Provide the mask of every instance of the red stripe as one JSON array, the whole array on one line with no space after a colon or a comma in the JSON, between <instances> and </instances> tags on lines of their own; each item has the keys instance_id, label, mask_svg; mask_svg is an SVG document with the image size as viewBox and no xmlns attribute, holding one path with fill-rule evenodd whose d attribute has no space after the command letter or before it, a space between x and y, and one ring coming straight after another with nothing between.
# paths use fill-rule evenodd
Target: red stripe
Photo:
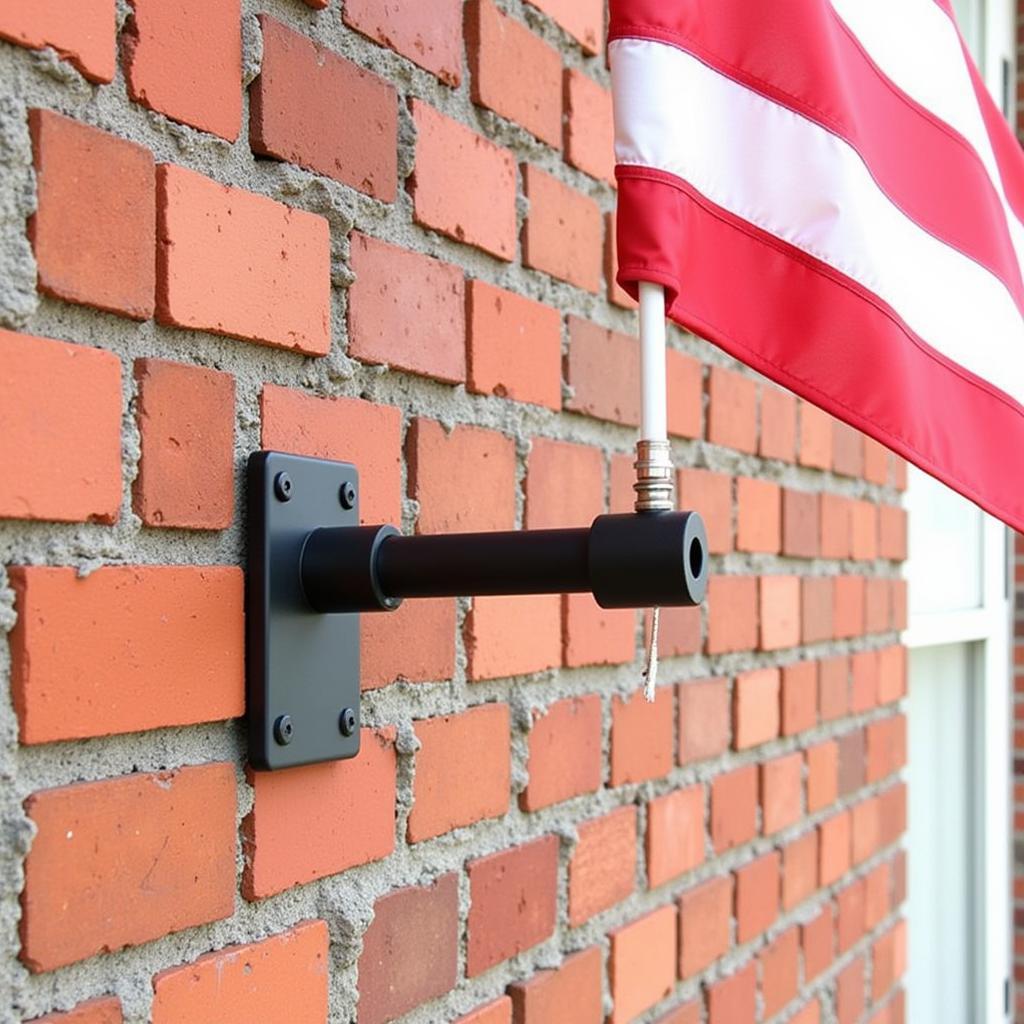
<instances>
[{"instance_id":1,"label":"red stripe","mask_svg":"<svg viewBox=\"0 0 1024 1024\"><path fill-rule=\"evenodd\" d=\"M635 296L637 280L652 280L666 285L669 316L781 384L885 444L1014 527L1024 531L1024 409L1005 394L946 359L913 334L882 301L830 267L717 207L679 179L644 168L618 167L618 282Z\"/></svg>"},{"instance_id":2,"label":"red stripe","mask_svg":"<svg viewBox=\"0 0 1024 1024\"><path fill-rule=\"evenodd\" d=\"M609 38L636 37L656 39L685 50L726 76L817 123L845 140L860 154L882 191L910 218L935 237L975 260L1003 281L1024 315L1024 284L998 195L979 156L965 139L896 87L874 64L828 3L817 0L788 0L784 5L746 0L718 0L708 4L659 0L621 0L613 4Z\"/></svg>"}]
</instances>

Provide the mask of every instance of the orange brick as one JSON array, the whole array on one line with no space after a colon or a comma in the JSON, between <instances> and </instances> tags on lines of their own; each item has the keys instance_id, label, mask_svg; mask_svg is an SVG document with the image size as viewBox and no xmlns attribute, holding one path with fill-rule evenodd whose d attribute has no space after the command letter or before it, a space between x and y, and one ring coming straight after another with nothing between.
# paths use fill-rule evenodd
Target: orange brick
<instances>
[{"instance_id":1,"label":"orange brick","mask_svg":"<svg viewBox=\"0 0 1024 1024\"><path fill-rule=\"evenodd\" d=\"M801 638L803 643L810 644L832 639L834 635L833 607L834 597L833 577L824 576L808 577L801 577Z\"/></svg>"},{"instance_id":2,"label":"orange brick","mask_svg":"<svg viewBox=\"0 0 1024 1024\"><path fill-rule=\"evenodd\" d=\"M773 1016L796 997L798 988L798 969L799 941L797 928L793 926L776 939L759 957L761 971L762 1011L765 1018Z\"/></svg>"},{"instance_id":3,"label":"orange brick","mask_svg":"<svg viewBox=\"0 0 1024 1024\"><path fill-rule=\"evenodd\" d=\"M29 118L36 174L37 208L29 220L28 231L36 257L39 290L48 295L142 320L154 315L155 186L156 174L153 157L148 149L47 110L30 110Z\"/></svg>"},{"instance_id":4,"label":"orange brick","mask_svg":"<svg viewBox=\"0 0 1024 1024\"><path fill-rule=\"evenodd\" d=\"M250 143L254 152L300 166L339 181L384 202L393 202L397 193L398 102L395 88L388 82L263 14L259 16L263 42L262 69L250 88Z\"/></svg>"},{"instance_id":5,"label":"orange brick","mask_svg":"<svg viewBox=\"0 0 1024 1024\"><path fill-rule=\"evenodd\" d=\"M186 1020L193 1024L244 1024L257 1019L290 1021L296 1024L319 1024L327 1019L328 1007L328 931L326 922L318 920L300 924L260 942L230 946L201 957L194 962L162 971L153 978L154 997L151 1014L152 1024L173 1024Z\"/></svg>"},{"instance_id":6,"label":"orange brick","mask_svg":"<svg viewBox=\"0 0 1024 1024\"><path fill-rule=\"evenodd\" d=\"M512 260L516 252L516 169L512 154L415 98L411 103L411 112L417 132L416 162L410 185L415 222L466 244L475 246L503 260Z\"/></svg>"},{"instance_id":7,"label":"orange brick","mask_svg":"<svg viewBox=\"0 0 1024 1024\"><path fill-rule=\"evenodd\" d=\"M637 308L637 303L616 281L618 266L615 213L608 213L605 217L605 235L604 270L606 281L606 293L607 301L622 308L633 309Z\"/></svg>"},{"instance_id":8,"label":"orange brick","mask_svg":"<svg viewBox=\"0 0 1024 1024\"><path fill-rule=\"evenodd\" d=\"M834 630L837 638L857 637L865 632L865 577L841 575L835 578L833 606L834 622Z\"/></svg>"},{"instance_id":9,"label":"orange brick","mask_svg":"<svg viewBox=\"0 0 1024 1024\"><path fill-rule=\"evenodd\" d=\"M396 771L395 730L389 728L381 730L362 729L360 753L353 759L300 767L281 772L253 772L250 779L254 792L252 809L242 824L243 848L246 860L242 887L245 898L254 901L386 856L395 848Z\"/></svg>"},{"instance_id":10,"label":"orange brick","mask_svg":"<svg viewBox=\"0 0 1024 1024\"><path fill-rule=\"evenodd\" d=\"M232 375L208 369L156 359L137 359L134 368L138 391L136 411L141 443L139 470L133 485L133 507L145 525L199 529L224 529L232 523L234 512L234 457L235 383Z\"/></svg>"},{"instance_id":11,"label":"orange brick","mask_svg":"<svg viewBox=\"0 0 1024 1024\"><path fill-rule=\"evenodd\" d=\"M821 912L809 922L801 927L801 942L804 954L804 969L805 983L809 983L831 965L834 955L834 938L833 915L831 904L825 904Z\"/></svg>"},{"instance_id":12,"label":"orange brick","mask_svg":"<svg viewBox=\"0 0 1024 1024\"><path fill-rule=\"evenodd\" d=\"M8 0L0 14L0 38L34 50L50 46L61 59L69 61L86 79L95 82L110 82L114 78L117 23L115 0L80 0L71 9L59 0Z\"/></svg>"},{"instance_id":13,"label":"orange brick","mask_svg":"<svg viewBox=\"0 0 1024 1024\"><path fill-rule=\"evenodd\" d=\"M736 545L738 550L752 552L777 553L781 545L781 493L778 485L764 480L739 477L736 482L737 490L737 515L738 519Z\"/></svg>"},{"instance_id":14,"label":"orange brick","mask_svg":"<svg viewBox=\"0 0 1024 1024\"><path fill-rule=\"evenodd\" d=\"M434 0L430 5L410 4L395 5L387 0L346 0L342 10L342 17L345 24L373 40L394 50L436 76L447 85L458 86L462 75L463 33L462 0Z\"/></svg>"},{"instance_id":15,"label":"orange brick","mask_svg":"<svg viewBox=\"0 0 1024 1024\"><path fill-rule=\"evenodd\" d=\"M471 902L467 925L466 975L474 977L498 963L548 938L555 929L559 839L549 835L521 846L470 861L467 867Z\"/></svg>"},{"instance_id":16,"label":"orange brick","mask_svg":"<svg viewBox=\"0 0 1024 1024\"><path fill-rule=\"evenodd\" d=\"M865 995L864 958L860 955L839 973L836 984L836 1019L839 1024L853 1024L861 1019L865 1006Z\"/></svg>"},{"instance_id":17,"label":"orange brick","mask_svg":"<svg viewBox=\"0 0 1024 1024\"><path fill-rule=\"evenodd\" d=\"M679 977L686 979L703 970L729 951L734 882L731 875L723 874L683 893L679 901L680 929L680 946Z\"/></svg>"},{"instance_id":18,"label":"orange brick","mask_svg":"<svg viewBox=\"0 0 1024 1024\"><path fill-rule=\"evenodd\" d=\"M468 658L467 676L472 680L490 679L536 672L559 665L562 661L559 595L530 595L509 597L476 597L465 624L464 637Z\"/></svg>"},{"instance_id":19,"label":"orange brick","mask_svg":"<svg viewBox=\"0 0 1024 1024\"><path fill-rule=\"evenodd\" d=\"M604 6L601 0L527 0L531 5L542 11L579 43L584 52L592 55L600 52L603 45L604 19Z\"/></svg>"},{"instance_id":20,"label":"orange brick","mask_svg":"<svg viewBox=\"0 0 1024 1024\"><path fill-rule=\"evenodd\" d=\"M870 437L864 435L864 478L869 482L884 486L888 483L889 452L884 446Z\"/></svg>"},{"instance_id":21,"label":"orange brick","mask_svg":"<svg viewBox=\"0 0 1024 1024\"><path fill-rule=\"evenodd\" d=\"M561 145L562 127L561 77L562 63L558 52L521 22L505 15L489 0L469 0L465 9L465 32L471 80L471 96L473 101L524 127L539 139L557 148Z\"/></svg>"},{"instance_id":22,"label":"orange brick","mask_svg":"<svg viewBox=\"0 0 1024 1024\"><path fill-rule=\"evenodd\" d=\"M888 914L892 908L892 902L890 898L893 883L890 863L882 863L873 869L865 878L865 928L869 931L874 929ZM855 815L854 829L856 837L856 813Z\"/></svg>"},{"instance_id":23,"label":"orange brick","mask_svg":"<svg viewBox=\"0 0 1024 1024\"><path fill-rule=\"evenodd\" d=\"M240 189L226 186L185 168L164 164L157 168L158 225L156 318L162 323L211 332L321 356L330 350L330 243L327 219Z\"/></svg>"},{"instance_id":24,"label":"orange brick","mask_svg":"<svg viewBox=\"0 0 1024 1024\"><path fill-rule=\"evenodd\" d=\"M796 455L796 398L791 393L769 385L763 385L761 391L761 427L759 441L759 454L765 458L773 458L792 463Z\"/></svg>"},{"instance_id":25,"label":"orange brick","mask_svg":"<svg viewBox=\"0 0 1024 1024\"><path fill-rule=\"evenodd\" d=\"M569 922L574 928L630 896L636 889L636 847L637 813L635 805L626 805L602 817L582 823L577 827L578 839L569 866Z\"/></svg>"},{"instance_id":26,"label":"orange brick","mask_svg":"<svg viewBox=\"0 0 1024 1024\"><path fill-rule=\"evenodd\" d=\"M830 470L832 463L832 433L831 418L826 412L802 400L799 403L799 464L806 467Z\"/></svg>"},{"instance_id":27,"label":"orange brick","mask_svg":"<svg viewBox=\"0 0 1024 1024\"><path fill-rule=\"evenodd\" d=\"M115 996L92 999L80 1003L67 1012L56 1012L32 1019L31 1024L124 1024L120 1000Z\"/></svg>"},{"instance_id":28,"label":"orange brick","mask_svg":"<svg viewBox=\"0 0 1024 1024\"><path fill-rule=\"evenodd\" d=\"M655 888L702 864L705 856L704 790L702 785L693 785L655 798L648 803L646 846L648 884L650 888Z\"/></svg>"},{"instance_id":29,"label":"orange brick","mask_svg":"<svg viewBox=\"0 0 1024 1024\"><path fill-rule=\"evenodd\" d=\"M734 746L738 751L770 741L779 735L780 723L780 671L775 668L751 670L736 677L734 693Z\"/></svg>"},{"instance_id":30,"label":"orange brick","mask_svg":"<svg viewBox=\"0 0 1024 1024\"><path fill-rule=\"evenodd\" d=\"M837 953L841 955L851 948L864 935L865 901L865 884L862 878L844 887L837 894Z\"/></svg>"},{"instance_id":31,"label":"orange brick","mask_svg":"<svg viewBox=\"0 0 1024 1024\"><path fill-rule=\"evenodd\" d=\"M625 1024L668 995L675 985L677 958L677 915L674 905L661 908L610 933L611 948L609 966L610 985L613 1008L607 1024Z\"/></svg>"},{"instance_id":32,"label":"orange brick","mask_svg":"<svg viewBox=\"0 0 1024 1024\"><path fill-rule=\"evenodd\" d=\"M680 764L703 760L722 754L728 749L730 738L730 708L728 682L722 678L678 684L679 716L678 759Z\"/></svg>"},{"instance_id":33,"label":"orange brick","mask_svg":"<svg viewBox=\"0 0 1024 1024\"><path fill-rule=\"evenodd\" d=\"M460 928L458 876L451 872L440 877L431 886L398 888L375 902L373 920L362 939L362 952L358 962L359 1024L385 1024L421 1004L446 993L455 986Z\"/></svg>"},{"instance_id":34,"label":"orange brick","mask_svg":"<svg viewBox=\"0 0 1024 1024\"><path fill-rule=\"evenodd\" d=\"M481 1007L464 1016L457 1019L456 1024L512 1024L512 1000L507 996L502 996L496 1000Z\"/></svg>"},{"instance_id":35,"label":"orange brick","mask_svg":"<svg viewBox=\"0 0 1024 1024\"><path fill-rule=\"evenodd\" d=\"M361 491L359 498L360 521L364 524L401 523L401 415L398 409L351 398L318 398L299 391L268 384L263 387L261 399L262 428L261 441L263 448L354 463L359 474Z\"/></svg>"},{"instance_id":36,"label":"orange brick","mask_svg":"<svg viewBox=\"0 0 1024 1024\"><path fill-rule=\"evenodd\" d=\"M602 609L589 593L563 595L562 602L563 631L563 664L568 667L602 664L621 664L632 661L636 652L636 615L632 609ZM685 625L692 625L694 616L688 617L684 614L695 609L665 609L673 614L662 617L661 650L663 656L671 656L675 653L682 653L680 646L690 644L690 637ZM699 648L699 613L696 617L697 635L689 649L694 652ZM683 625L683 630L672 629L673 625Z\"/></svg>"},{"instance_id":37,"label":"orange brick","mask_svg":"<svg viewBox=\"0 0 1024 1024\"><path fill-rule=\"evenodd\" d=\"M797 576L764 576L759 579L759 595L760 649L765 651L778 650L796 646L800 643L801 627L801 578Z\"/></svg>"},{"instance_id":38,"label":"orange brick","mask_svg":"<svg viewBox=\"0 0 1024 1024\"><path fill-rule=\"evenodd\" d=\"M659 657L674 657L697 653L701 650L702 633L700 607L661 608L659 619ZM644 616L644 638L645 644L649 643L652 618L648 609Z\"/></svg>"},{"instance_id":39,"label":"orange brick","mask_svg":"<svg viewBox=\"0 0 1024 1024\"><path fill-rule=\"evenodd\" d=\"M39 743L233 718L244 712L243 577L237 567L108 566L82 578L70 567L15 567L10 570L19 618L11 637L13 695L23 743Z\"/></svg>"},{"instance_id":40,"label":"orange brick","mask_svg":"<svg viewBox=\"0 0 1024 1024\"><path fill-rule=\"evenodd\" d=\"M883 558L898 561L906 560L907 554L907 513L905 509L896 506L882 505L878 507L879 525L879 556Z\"/></svg>"},{"instance_id":41,"label":"orange brick","mask_svg":"<svg viewBox=\"0 0 1024 1024\"><path fill-rule=\"evenodd\" d=\"M604 454L596 447L535 437L532 442L527 464L525 491L525 526L529 529L546 529L590 525L594 517L600 514L604 505Z\"/></svg>"},{"instance_id":42,"label":"orange brick","mask_svg":"<svg viewBox=\"0 0 1024 1024\"><path fill-rule=\"evenodd\" d=\"M711 788L711 837L716 853L721 853L730 848L741 845L754 838L757 832L758 786L758 767L751 764L720 775L713 780Z\"/></svg>"},{"instance_id":43,"label":"orange brick","mask_svg":"<svg viewBox=\"0 0 1024 1024\"><path fill-rule=\"evenodd\" d=\"M807 791L808 812L813 813L834 803L838 797L838 745L833 741L825 741L809 748L806 753L808 770Z\"/></svg>"},{"instance_id":44,"label":"orange brick","mask_svg":"<svg viewBox=\"0 0 1024 1024\"><path fill-rule=\"evenodd\" d=\"M142 773L100 782L81 783L34 793L26 802L26 812L37 830L25 863L25 883L22 897L21 958L33 972L47 971L96 954L146 942L182 929L229 917L234 912L236 800L233 765L218 763L158 773Z\"/></svg>"},{"instance_id":45,"label":"orange brick","mask_svg":"<svg viewBox=\"0 0 1024 1024\"><path fill-rule=\"evenodd\" d=\"M833 420L833 470L838 474L853 477L860 477L863 472L863 435L854 428L839 420Z\"/></svg>"},{"instance_id":46,"label":"orange brick","mask_svg":"<svg viewBox=\"0 0 1024 1024\"><path fill-rule=\"evenodd\" d=\"M565 128L564 141L566 160L573 166L596 178L614 183L614 132L611 93L581 71L571 68L564 71Z\"/></svg>"},{"instance_id":47,"label":"orange brick","mask_svg":"<svg viewBox=\"0 0 1024 1024\"><path fill-rule=\"evenodd\" d=\"M891 617L890 628L899 631L906 629L908 625L908 583L906 579L897 578L889 580L890 588L890 605Z\"/></svg>"},{"instance_id":48,"label":"orange brick","mask_svg":"<svg viewBox=\"0 0 1024 1024\"><path fill-rule=\"evenodd\" d=\"M454 672L455 660L456 606L453 599L418 599L403 603L398 609L385 615L364 615L360 617L361 650L360 655L361 687L363 691L379 688L397 680L416 682L449 680ZM396 634L403 638L401 645L394 643Z\"/></svg>"},{"instance_id":49,"label":"orange brick","mask_svg":"<svg viewBox=\"0 0 1024 1024\"><path fill-rule=\"evenodd\" d=\"M867 635L890 631L892 618L892 611L890 606L891 594L891 582L888 578L871 576L865 579L865 597L864 630Z\"/></svg>"},{"instance_id":50,"label":"orange brick","mask_svg":"<svg viewBox=\"0 0 1024 1024\"><path fill-rule=\"evenodd\" d=\"M471 280L468 291L468 387L470 391L541 405L556 410L561 409L561 316L558 310L478 280Z\"/></svg>"},{"instance_id":51,"label":"orange brick","mask_svg":"<svg viewBox=\"0 0 1024 1024\"><path fill-rule=\"evenodd\" d=\"M819 664L819 710L822 720L829 721L844 716L848 713L850 696L849 690L850 674L850 664L848 656L840 656L824 659Z\"/></svg>"},{"instance_id":52,"label":"orange brick","mask_svg":"<svg viewBox=\"0 0 1024 1024\"><path fill-rule=\"evenodd\" d=\"M601 1020L603 1016L602 988L603 954L600 947L593 947L567 957L558 969L538 971L531 979L508 986L513 1006L513 1024L543 1024L556 1021L562 1024L587 1024Z\"/></svg>"},{"instance_id":53,"label":"orange brick","mask_svg":"<svg viewBox=\"0 0 1024 1024\"><path fill-rule=\"evenodd\" d=\"M566 361L566 376L573 393L565 402L566 409L597 418L627 425L637 425L639 421L639 347L635 338L603 328L574 316L569 316L569 349ZM616 374L608 374L609 365L615 365Z\"/></svg>"},{"instance_id":54,"label":"orange brick","mask_svg":"<svg viewBox=\"0 0 1024 1024\"><path fill-rule=\"evenodd\" d=\"M906 937L907 927L905 921L900 921L872 945L872 999L877 1001L886 994L906 971Z\"/></svg>"},{"instance_id":55,"label":"orange brick","mask_svg":"<svg viewBox=\"0 0 1024 1024\"><path fill-rule=\"evenodd\" d=\"M758 579L752 576L712 575L709 581L706 603L708 620L707 653L712 655L754 649L758 642Z\"/></svg>"},{"instance_id":56,"label":"orange brick","mask_svg":"<svg viewBox=\"0 0 1024 1024\"><path fill-rule=\"evenodd\" d=\"M510 712L507 704L486 704L463 713L415 722L414 731L421 745L415 756L415 774L413 784L413 804L408 821L408 841L415 843L488 818L499 817L508 810L510 786ZM453 789L452 780L460 780Z\"/></svg>"},{"instance_id":57,"label":"orange brick","mask_svg":"<svg viewBox=\"0 0 1024 1024\"><path fill-rule=\"evenodd\" d=\"M782 851L783 860L782 879L782 907L787 911L798 905L811 896L818 886L818 836L814 829L787 844Z\"/></svg>"},{"instance_id":58,"label":"orange brick","mask_svg":"<svg viewBox=\"0 0 1024 1024\"><path fill-rule=\"evenodd\" d=\"M756 965L751 962L735 973L710 985L707 990L708 1016L708 1024L754 1024L756 1017Z\"/></svg>"},{"instance_id":59,"label":"orange brick","mask_svg":"<svg viewBox=\"0 0 1024 1024\"><path fill-rule=\"evenodd\" d=\"M780 857L777 851L761 857L735 872L736 884L736 897L737 943L744 943L765 931L773 924L778 915L780 892Z\"/></svg>"},{"instance_id":60,"label":"orange brick","mask_svg":"<svg viewBox=\"0 0 1024 1024\"><path fill-rule=\"evenodd\" d=\"M356 278L348 293L349 355L370 363L387 363L391 367L453 383L466 380L466 323L464 274L459 268L355 232L351 237L351 266Z\"/></svg>"},{"instance_id":61,"label":"orange brick","mask_svg":"<svg viewBox=\"0 0 1024 1024\"><path fill-rule=\"evenodd\" d=\"M763 831L768 836L799 821L802 809L802 780L803 758L800 752L794 752L764 763L761 767L761 792Z\"/></svg>"},{"instance_id":62,"label":"orange brick","mask_svg":"<svg viewBox=\"0 0 1024 1024\"><path fill-rule=\"evenodd\" d=\"M520 797L520 805L524 810L535 811L581 794L595 791L600 787L602 778L602 739L601 698L595 695L557 701L542 713L535 712L533 725L529 734L527 770L529 780Z\"/></svg>"},{"instance_id":63,"label":"orange brick","mask_svg":"<svg viewBox=\"0 0 1024 1024\"><path fill-rule=\"evenodd\" d=\"M671 348L666 353L667 399L668 403L667 418L667 428L670 435L699 439L703 434L703 368L697 360Z\"/></svg>"},{"instance_id":64,"label":"orange brick","mask_svg":"<svg viewBox=\"0 0 1024 1024\"><path fill-rule=\"evenodd\" d=\"M840 495L823 492L820 496L820 553L823 558L842 559L850 557L852 549L852 532L851 517L852 501Z\"/></svg>"},{"instance_id":65,"label":"orange brick","mask_svg":"<svg viewBox=\"0 0 1024 1024\"><path fill-rule=\"evenodd\" d=\"M818 494L784 488L782 499L782 553L793 557L812 558L817 557L819 553L820 514Z\"/></svg>"},{"instance_id":66,"label":"orange brick","mask_svg":"<svg viewBox=\"0 0 1024 1024\"><path fill-rule=\"evenodd\" d=\"M522 234L523 262L525 266L538 270L595 294L600 290L602 265L603 226L601 212L596 202L533 165L525 164L522 169L525 193L529 202L529 209Z\"/></svg>"},{"instance_id":67,"label":"orange brick","mask_svg":"<svg viewBox=\"0 0 1024 1024\"><path fill-rule=\"evenodd\" d=\"M709 551L718 555L733 551L732 498L732 478L727 474L698 469L683 468L678 471L677 481L678 495L678 505L681 509L692 510L700 513L705 523Z\"/></svg>"},{"instance_id":68,"label":"orange brick","mask_svg":"<svg viewBox=\"0 0 1024 1024\"><path fill-rule=\"evenodd\" d=\"M783 666L782 673L781 722L783 736L795 735L813 727L817 722L817 691L818 683L817 662L806 660Z\"/></svg>"},{"instance_id":69,"label":"orange brick","mask_svg":"<svg viewBox=\"0 0 1024 1024\"><path fill-rule=\"evenodd\" d=\"M862 713L876 706L880 674L880 664L877 650L854 652L851 658L851 691L850 710L855 713Z\"/></svg>"},{"instance_id":70,"label":"orange brick","mask_svg":"<svg viewBox=\"0 0 1024 1024\"><path fill-rule=\"evenodd\" d=\"M860 560L872 560L878 557L879 524L877 508L872 501L858 500L851 503L851 557Z\"/></svg>"},{"instance_id":71,"label":"orange brick","mask_svg":"<svg viewBox=\"0 0 1024 1024\"><path fill-rule=\"evenodd\" d=\"M819 840L819 882L821 886L829 886L840 878L851 867L851 817L849 812L842 812L822 823L818 828Z\"/></svg>"},{"instance_id":72,"label":"orange brick","mask_svg":"<svg viewBox=\"0 0 1024 1024\"><path fill-rule=\"evenodd\" d=\"M887 704L900 699L906 695L906 648L899 646L891 646L882 649L879 653L879 679L878 700L879 704Z\"/></svg>"},{"instance_id":73,"label":"orange brick","mask_svg":"<svg viewBox=\"0 0 1024 1024\"><path fill-rule=\"evenodd\" d=\"M615 786L646 781L662 777L672 769L674 760L674 739L675 721L673 691L671 687L657 688L655 701L649 703L639 690L627 699L617 696L612 697L611 753L610 758L610 785Z\"/></svg>"},{"instance_id":74,"label":"orange brick","mask_svg":"<svg viewBox=\"0 0 1024 1024\"><path fill-rule=\"evenodd\" d=\"M697 999L675 1008L657 1019L656 1024L701 1024L701 1002Z\"/></svg>"},{"instance_id":75,"label":"orange brick","mask_svg":"<svg viewBox=\"0 0 1024 1024\"><path fill-rule=\"evenodd\" d=\"M708 388L709 400L707 431L707 440L714 444L729 447L743 452L754 453L757 445L757 385L754 380L734 371L713 365L710 371Z\"/></svg>"},{"instance_id":76,"label":"orange brick","mask_svg":"<svg viewBox=\"0 0 1024 1024\"><path fill-rule=\"evenodd\" d=\"M121 501L121 377L119 360L112 354L76 345L0 330L0 437L0 517L70 521L116 522Z\"/></svg>"},{"instance_id":77,"label":"orange brick","mask_svg":"<svg viewBox=\"0 0 1024 1024\"><path fill-rule=\"evenodd\" d=\"M905 715L900 714L870 723L866 728L867 767L866 780L869 783L877 781L898 770L906 764L907 750L907 739L906 720Z\"/></svg>"},{"instance_id":78,"label":"orange brick","mask_svg":"<svg viewBox=\"0 0 1024 1024\"><path fill-rule=\"evenodd\" d=\"M211 6L202 0L180 0L171 6L156 0L130 0L132 9L121 40L126 82L130 99L173 119L232 141L239 137L242 109L241 3L233 0ZM264 71L270 46L264 30Z\"/></svg>"}]
</instances>

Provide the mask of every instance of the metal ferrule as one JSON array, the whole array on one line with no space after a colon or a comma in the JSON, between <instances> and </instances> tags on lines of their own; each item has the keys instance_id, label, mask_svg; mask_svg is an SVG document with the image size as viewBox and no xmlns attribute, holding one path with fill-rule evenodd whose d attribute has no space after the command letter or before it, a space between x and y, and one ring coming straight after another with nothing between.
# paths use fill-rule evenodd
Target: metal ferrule
<instances>
[{"instance_id":1,"label":"metal ferrule","mask_svg":"<svg viewBox=\"0 0 1024 1024\"><path fill-rule=\"evenodd\" d=\"M636 445L637 457L634 466L636 473L636 481L633 486L636 493L635 512L671 511L674 507L674 470L671 460L669 441L639 440Z\"/></svg>"}]
</instances>

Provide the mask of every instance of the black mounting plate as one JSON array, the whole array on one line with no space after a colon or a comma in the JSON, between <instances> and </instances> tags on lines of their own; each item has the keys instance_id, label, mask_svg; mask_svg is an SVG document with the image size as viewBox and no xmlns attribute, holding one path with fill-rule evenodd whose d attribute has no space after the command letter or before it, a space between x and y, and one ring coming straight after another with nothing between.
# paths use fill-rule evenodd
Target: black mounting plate
<instances>
[{"instance_id":1,"label":"black mounting plate","mask_svg":"<svg viewBox=\"0 0 1024 1024\"><path fill-rule=\"evenodd\" d=\"M360 749L360 646L358 614L324 614L311 610L303 596L300 580L300 557L305 537L316 527L358 526L358 472L351 464L261 450L251 455L248 462L247 503L248 566L246 584L246 658L249 759L254 768L268 770L354 757ZM341 497L347 483L352 489Z\"/></svg>"}]
</instances>

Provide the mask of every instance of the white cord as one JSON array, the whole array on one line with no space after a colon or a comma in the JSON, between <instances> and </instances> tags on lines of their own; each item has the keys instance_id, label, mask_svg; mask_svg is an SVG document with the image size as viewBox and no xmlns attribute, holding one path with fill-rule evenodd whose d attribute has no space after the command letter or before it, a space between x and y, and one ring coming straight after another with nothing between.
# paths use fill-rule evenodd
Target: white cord
<instances>
[{"instance_id":1,"label":"white cord","mask_svg":"<svg viewBox=\"0 0 1024 1024\"><path fill-rule=\"evenodd\" d=\"M648 649L646 669L644 673L645 679L644 691L646 700L652 703L655 699L655 690L658 667L658 638L660 611L660 607L654 607L652 614L651 632Z\"/></svg>"}]
</instances>

